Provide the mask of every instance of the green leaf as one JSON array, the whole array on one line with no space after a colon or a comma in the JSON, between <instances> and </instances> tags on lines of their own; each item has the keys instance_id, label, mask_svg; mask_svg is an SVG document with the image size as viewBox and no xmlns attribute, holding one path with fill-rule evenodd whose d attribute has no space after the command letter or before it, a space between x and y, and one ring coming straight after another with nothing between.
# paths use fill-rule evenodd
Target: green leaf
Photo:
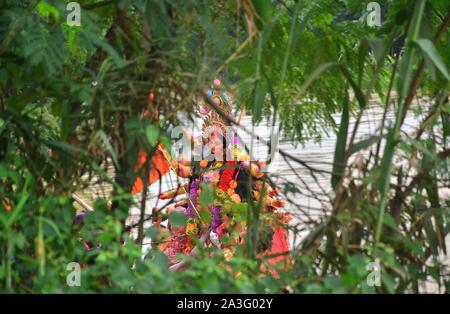
<instances>
[{"instance_id":1,"label":"green leaf","mask_svg":"<svg viewBox=\"0 0 450 314\"><path fill-rule=\"evenodd\" d=\"M38 216L37 219L39 221L45 222L47 224L52 228L56 235L60 240L64 240L63 239L61 232L59 230L58 226L51 220L47 218L42 216Z\"/></svg>"},{"instance_id":2,"label":"green leaf","mask_svg":"<svg viewBox=\"0 0 450 314\"><path fill-rule=\"evenodd\" d=\"M438 244L439 244L438 240L437 235L433 227L433 224L431 220L431 217L428 217L423 223L424 230L426 235L428 239L429 247L433 255L436 256L438 255Z\"/></svg>"},{"instance_id":3,"label":"green leaf","mask_svg":"<svg viewBox=\"0 0 450 314\"><path fill-rule=\"evenodd\" d=\"M260 121L265 102L265 97L267 93L268 89L268 85L266 81L264 80L260 80L262 81L257 81L255 84L253 102L252 112L253 114L253 121L255 122Z\"/></svg>"},{"instance_id":4,"label":"green leaf","mask_svg":"<svg viewBox=\"0 0 450 314\"><path fill-rule=\"evenodd\" d=\"M355 96L360 106L360 108L365 108L366 104L365 98L363 93L359 86L355 83L352 77L351 73L347 67L341 64L340 68L344 76L347 80L351 86L355 94Z\"/></svg>"},{"instance_id":5,"label":"green leaf","mask_svg":"<svg viewBox=\"0 0 450 314\"><path fill-rule=\"evenodd\" d=\"M41 0L38 4L36 8L39 14L42 16L47 18L49 15L53 16L56 21L59 21L60 15L59 11L53 6L49 4L44 0Z\"/></svg>"},{"instance_id":6,"label":"green leaf","mask_svg":"<svg viewBox=\"0 0 450 314\"><path fill-rule=\"evenodd\" d=\"M129 288L134 282L134 277L130 269L124 263L120 263L113 269L111 274L111 278L114 284L115 284L123 289L129 289Z\"/></svg>"},{"instance_id":7,"label":"green leaf","mask_svg":"<svg viewBox=\"0 0 450 314\"><path fill-rule=\"evenodd\" d=\"M332 67L337 65L337 63L333 62L329 63L325 63L318 66L310 75L300 88L300 93L299 91L300 96L302 96L311 84L326 71Z\"/></svg>"},{"instance_id":8,"label":"green leaf","mask_svg":"<svg viewBox=\"0 0 450 314\"><path fill-rule=\"evenodd\" d=\"M146 230L145 235L149 237L153 240L158 238L160 234L160 230L155 226L152 226Z\"/></svg>"},{"instance_id":9,"label":"green leaf","mask_svg":"<svg viewBox=\"0 0 450 314\"><path fill-rule=\"evenodd\" d=\"M37 91L35 90L28 90L18 95L8 97L5 102L6 106L13 109L18 112L21 112L26 105L34 101L39 95Z\"/></svg>"},{"instance_id":10,"label":"green leaf","mask_svg":"<svg viewBox=\"0 0 450 314\"><path fill-rule=\"evenodd\" d=\"M348 152L348 156L350 156L356 152L363 150L369 147L377 142L380 138L380 136L376 135L372 136L371 136L366 139L365 139L353 144L352 147L349 148Z\"/></svg>"},{"instance_id":11,"label":"green leaf","mask_svg":"<svg viewBox=\"0 0 450 314\"><path fill-rule=\"evenodd\" d=\"M381 276L381 280L383 285L389 293L394 293L395 291L395 287L396 285L394 279L390 275L383 272L382 272Z\"/></svg>"},{"instance_id":12,"label":"green leaf","mask_svg":"<svg viewBox=\"0 0 450 314\"><path fill-rule=\"evenodd\" d=\"M120 168L119 165L117 157L117 155L110 142L106 134L103 130L99 130L97 133L97 136L99 136L103 143L107 151L108 151L112 158L114 163L118 169Z\"/></svg>"},{"instance_id":13,"label":"green leaf","mask_svg":"<svg viewBox=\"0 0 450 314\"><path fill-rule=\"evenodd\" d=\"M368 43L372 51L374 56L377 63L381 63L382 62L385 55L385 45L383 39L377 38L370 38L366 40L368 40Z\"/></svg>"},{"instance_id":14,"label":"green leaf","mask_svg":"<svg viewBox=\"0 0 450 314\"><path fill-rule=\"evenodd\" d=\"M240 85L239 89L238 96L239 103L245 104L249 103L249 98L255 85L255 81L257 81L253 78L247 78L241 82Z\"/></svg>"},{"instance_id":15,"label":"green leaf","mask_svg":"<svg viewBox=\"0 0 450 314\"><path fill-rule=\"evenodd\" d=\"M27 201L28 197L27 195L23 195L20 200L17 206L13 206L13 209L11 214L8 218L5 223L5 228L9 228L16 220L21 212L24 206L26 201Z\"/></svg>"},{"instance_id":16,"label":"green leaf","mask_svg":"<svg viewBox=\"0 0 450 314\"><path fill-rule=\"evenodd\" d=\"M441 119L443 131L443 141L445 144L448 136L449 138L450 134L450 115L449 113L442 110L441 113ZM450 109L450 106L449 107Z\"/></svg>"},{"instance_id":17,"label":"green leaf","mask_svg":"<svg viewBox=\"0 0 450 314\"><path fill-rule=\"evenodd\" d=\"M376 229L375 234L375 242L378 242L380 238L382 229L384 222L384 218L385 208L387 200L387 194L390 186L390 182L393 157L397 143L395 127L389 129L387 136L386 144L381 163L380 167L380 171L378 175L377 182L381 195L379 215Z\"/></svg>"},{"instance_id":18,"label":"green leaf","mask_svg":"<svg viewBox=\"0 0 450 314\"><path fill-rule=\"evenodd\" d=\"M21 196L19 201L17 205L13 207L11 214L6 220L3 220L5 229L9 229L17 219L22 211L24 207L27 200L28 200L29 196L27 193L27 189L29 184L31 180L31 176L26 176L26 181L22 190Z\"/></svg>"},{"instance_id":19,"label":"green leaf","mask_svg":"<svg viewBox=\"0 0 450 314\"><path fill-rule=\"evenodd\" d=\"M393 229L394 230L399 231L399 230L395 221L393 217L388 213L387 212L384 216L384 224L389 227Z\"/></svg>"},{"instance_id":20,"label":"green leaf","mask_svg":"<svg viewBox=\"0 0 450 314\"><path fill-rule=\"evenodd\" d=\"M252 2L256 11L257 16L265 22L267 22L268 21L272 14L273 8L273 4L269 1L253 0ZM256 18L257 22L258 26L259 26L260 21Z\"/></svg>"},{"instance_id":21,"label":"green leaf","mask_svg":"<svg viewBox=\"0 0 450 314\"><path fill-rule=\"evenodd\" d=\"M172 226L177 227L181 227L186 226L187 220L187 216L185 213L177 211L171 211L169 214L169 221Z\"/></svg>"},{"instance_id":22,"label":"green leaf","mask_svg":"<svg viewBox=\"0 0 450 314\"><path fill-rule=\"evenodd\" d=\"M390 174L392 166L392 161L397 141L394 136L394 129L392 128L388 131L387 137L386 144L380 168L381 168L379 176L379 188L381 192L386 191L390 181L385 178L390 178Z\"/></svg>"},{"instance_id":23,"label":"green leaf","mask_svg":"<svg viewBox=\"0 0 450 314\"><path fill-rule=\"evenodd\" d=\"M94 34L89 32L84 32L83 35L89 40L97 46L101 48L109 54L109 55L116 65L116 66L120 68L126 65L126 63L116 50L108 43L102 38L101 38Z\"/></svg>"},{"instance_id":24,"label":"green leaf","mask_svg":"<svg viewBox=\"0 0 450 314\"><path fill-rule=\"evenodd\" d=\"M27 62L34 66L43 65L48 73L52 74L57 72L62 69L66 57L67 47L64 43L65 41L64 35L61 28L56 28L51 31L42 24L37 24L33 27L28 29L26 36L27 44L23 46L20 52Z\"/></svg>"},{"instance_id":25,"label":"green leaf","mask_svg":"<svg viewBox=\"0 0 450 314\"><path fill-rule=\"evenodd\" d=\"M424 166L428 166L432 162L436 163L440 162L440 159L436 156L436 152L430 149L420 141L413 139L409 139L404 142L404 144L409 144L416 148L416 149L424 154L424 158L428 158L427 159L424 165Z\"/></svg>"},{"instance_id":26,"label":"green leaf","mask_svg":"<svg viewBox=\"0 0 450 314\"><path fill-rule=\"evenodd\" d=\"M214 192L213 188L208 184L203 184L202 187L202 191L200 195L199 196L199 200L201 205L206 207L210 206L213 202Z\"/></svg>"},{"instance_id":27,"label":"green leaf","mask_svg":"<svg viewBox=\"0 0 450 314\"><path fill-rule=\"evenodd\" d=\"M364 66L366 58L368 54L369 48L368 39L364 38L360 43L358 51L358 67L357 76L358 84L361 85L363 77Z\"/></svg>"},{"instance_id":28,"label":"green leaf","mask_svg":"<svg viewBox=\"0 0 450 314\"><path fill-rule=\"evenodd\" d=\"M333 164L333 172L331 180L332 187L335 189L339 181L343 174L344 169L345 155L347 139L348 128L349 120L349 98L348 93L346 90L343 106L343 110L336 143L334 159Z\"/></svg>"},{"instance_id":29,"label":"green leaf","mask_svg":"<svg viewBox=\"0 0 450 314\"><path fill-rule=\"evenodd\" d=\"M160 129L156 126L152 124L150 125L148 125L145 130L146 137L150 145L153 147L158 143L158 139L160 134Z\"/></svg>"},{"instance_id":30,"label":"green leaf","mask_svg":"<svg viewBox=\"0 0 450 314\"><path fill-rule=\"evenodd\" d=\"M447 80L450 80L450 76L448 72L445 64L435 46L431 40L423 38L420 38L414 41L417 45L418 45L425 57L429 58L436 67L444 76Z\"/></svg>"},{"instance_id":31,"label":"green leaf","mask_svg":"<svg viewBox=\"0 0 450 314\"><path fill-rule=\"evenodd\" d=\"M407 94L409 88L411 83L412 77L412 72L414 56L414 51L409 43L413 42L417 39L421 26L424 8L425 8L425 0L418 0L415 5L413 14L408 30L407 39L407 43L405 51L401 59L399 67L399 77L397 81L397 90L399 97L399 101L402 102Z\"/></svg>"},{"instance_id":32,"label":"green leaf","mask_svg":"<svg viewBox=\"0 0 450 314\"><path fill-rule=\"evenodd\" d=\"M169 154L171 154L170 153L172 149L172 141L169 137L165 135L161 135L160 137L160 141Z\"/></svg>"},{"instance_id":33,"label":"green leaf","mask_svg":"<svg viewBox=\"0 0 450 314\"><path fill-rule=\"evenodd\" d=\"M292 18L287 48L285 54L282 67L281 76L280 80L282 81L284 80L287 67L288 63L289 57L291 54L291 49L294 38L294 36L298 36L302 31L298 32L294 30L296 30L296 26L297 18L300 6L300 2L297 2L295 6L294 12ZM305 21L306 19L302 20ZM302 29L303 31L303 26Z\"/></svg>"}]
</instances>

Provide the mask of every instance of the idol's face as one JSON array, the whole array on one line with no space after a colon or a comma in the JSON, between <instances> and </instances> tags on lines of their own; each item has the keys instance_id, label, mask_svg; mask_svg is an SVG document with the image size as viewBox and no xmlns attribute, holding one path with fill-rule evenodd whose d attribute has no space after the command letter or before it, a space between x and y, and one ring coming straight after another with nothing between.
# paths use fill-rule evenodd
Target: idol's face
<instances>
[{"instance_id":1,"label":"idol's face","mask_svg":"<svg viewBox=\"0 0 450 314\"><path fill-rule=\"evenodd\" d=\"M210 134L209 138L204 138L204 145L211 153L215 158L217 160L223 157L223 138L216 133L214 132Z\"/></svg>"},{"instance_id":2,"label":"idol's face","mask_svg":"<svg viewBox=\"0 0 450 314\"><path fill-rule=\"evenodd\" d=\"M220 141L216 136L216 138L210 141L210 147L211 151L213 154L220 153L220 150L222 150L222 141Z\"/></svg>"}]
</instances>

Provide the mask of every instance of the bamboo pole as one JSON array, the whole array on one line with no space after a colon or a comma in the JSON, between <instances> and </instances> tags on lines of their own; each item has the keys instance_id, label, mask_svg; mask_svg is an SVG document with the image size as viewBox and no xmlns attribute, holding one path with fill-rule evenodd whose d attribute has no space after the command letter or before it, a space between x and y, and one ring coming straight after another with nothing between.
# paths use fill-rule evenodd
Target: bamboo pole
<instances>
[{"instance_id":1,"label":"bamboo pole","mask_svg":"<svg viewBox=\"0 0 450 314\"><path fill-rule=\"evenodd\" d=\"M85 209L89 211L94 211L94 210L91 206L75 193L72 193L72 198L80 205Z\"/></svg>"}]
</instances>

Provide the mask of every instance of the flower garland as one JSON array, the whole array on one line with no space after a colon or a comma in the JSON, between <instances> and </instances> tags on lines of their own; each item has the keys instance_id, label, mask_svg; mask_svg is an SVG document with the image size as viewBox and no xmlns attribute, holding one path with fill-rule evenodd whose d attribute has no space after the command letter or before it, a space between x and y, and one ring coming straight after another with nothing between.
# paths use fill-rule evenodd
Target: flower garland
<instances>
[{"instance_id":1,"label":"flower garland","mask_svg":"<svg viewBox=\"0 0 450 314\"><path fill-rule=\"evenodd\" d=\"M218 186L222 191L226 191L228 190L230 186L230 182L233 178L233 175L235 171L235 169L233 166L232 168L226 169L223 171L219 182L218 185ZM227 161L226 165L232 165L236 164L236 161L235 160L234 160Z\"/></svg>"}]
</instances>

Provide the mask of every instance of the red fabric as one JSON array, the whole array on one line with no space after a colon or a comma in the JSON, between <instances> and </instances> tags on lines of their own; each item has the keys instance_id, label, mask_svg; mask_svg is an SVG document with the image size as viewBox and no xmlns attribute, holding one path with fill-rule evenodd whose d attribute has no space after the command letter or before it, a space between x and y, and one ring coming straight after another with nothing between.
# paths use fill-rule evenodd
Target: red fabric
<instances>
[{"instance_id":1,"label":"red fabric","mask_svg":"<svg viewBox=\"0 0 450 314\"><path fill-rule=\"evenodd\" d=\"M216 232L219 237L220 239L221 237L221 235L222 237L224 224L223 222L216 230Z\"/></svg>"},{"instance_id":2,"label":"red fabric","mask_svg":"<svg viewBox=\"0 0 450 314\"><path fill-rule=\"evenodd\" d=\"M286 229L282 227L278 227L278 228L275 232L272 239L272 246L268 253L268 255L272 255L285 253L289 252L289 249L288 234ZM288 259L288 255L282 255L269 259L269 262L273 264L277 263L277 262L285 260L286 262Z\"/></svg>"},{"instance_id":3,"label":"red fabric","mask_svg":"<svg viewBox=\"0 0 450 314\"><path fill-rule=\"evenodd\" d=\"M272 239L272 246L270 250L266 251L266 255L286 254L284 255L280 255L269 259L268 262L273 265L279 263L284 263L286 268L291 262L290 258L288 254L289 250L288 234L287 230L283 227L277 227L279 228L274 230L275 232ZM268 265L267 266L266 270L268 270L274 278L279 279L280 277L277 271L273 268Z\"/></svg>"},{"instance_id":4,"label":"red fabric","mask_svg":"<svg viewBox=\"0 0 450 314\"><path fill-rule=\"evenodd\" d=\"M148 186L160 179L160 177L168 172L170 168L169 164L165 158L161 151L157 150L152 157L151 160L149 175L148 180ZM147 160L147 153L142 150L139 152L137 164L135 171L137 172L146 164ZM142 191L144 187L144 183L141 177L137 176L131 191L133 195L138 193Z\"/></svg>"}]
</instances>

